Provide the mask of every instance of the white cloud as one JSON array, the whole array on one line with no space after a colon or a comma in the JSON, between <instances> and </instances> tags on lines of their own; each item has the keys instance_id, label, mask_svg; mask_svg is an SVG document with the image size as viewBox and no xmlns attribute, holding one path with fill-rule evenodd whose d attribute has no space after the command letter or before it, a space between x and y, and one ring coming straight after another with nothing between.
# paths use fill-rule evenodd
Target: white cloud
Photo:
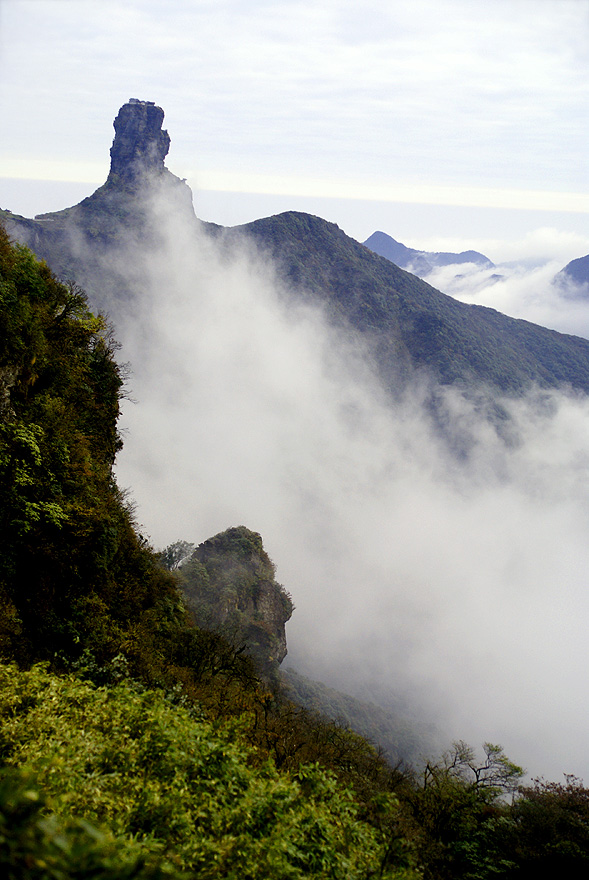
<instances>
[{"instance_id":1,"label":"white cloud","mask_svg":"<svg viewBox=\"0 0 589 880\"><path fill-rule=\"evenodd\" d=\"M575 233L564 233L544 227L531 233L518 242L506 243L488 241L479 243L491 258L497 250L510 262L500 263L489 269L472 264L455 264L436 269L424 278L433 286L464 302L488 306L512 317L524 319L561 332L589 338L589 299L587 292L570 281L555 282L556 275L570 260L589 254L589 239ZM514 259L519 251L519 259Z\"/></svg>"},{"instance_id":2,"label":"white cloud","mask_svg":"<svg viewBox=\"0 0 589 880\"><path fill-rule=\"evenodd\" d=\"M522 236L507 238L482 238L475 235L456 237L437 235L408 240L404 243L423 251L456 253L474 249L484 254L496 264L515 262L520 265L541 265L551 261L560 262L559 269L571 260L589 253L589 234L544 226L531 229Z\"/></svg>"},{"instance_id":3,"label":"white cloud","mask_svg":"<svg viewBox=\"0 0 589 880\"><path fill-rule=\"evenodd\" d=\"M470 437L471 455L459 464L438 437L422 405L429 389L417 386L392 410L367 369L362 352L336 338L315 309L294 306L269 267L247 253L222 258L206 239L196 243L174 223L162 253L133 253L132 263L148 273L140 285L141 307L117 318L124 356L133 362L132 393L139 403L125 406L126 446L117 469L121 483L132 487L145 528L159 547L179 538L198 542L231 525L244 524L260 532L298 609L287 629L292 661L333 682L400 692L453 737L502 742L510 755L534 772L558 777L561 772L589 773L584 744L585 710L575 697L584 687L588 656L586 637L589 503L589 406L587 400L549 392L504 404L511 414L510 443L506 445L483 414L454 391L439 392L453 429Z\"/></svg>"},{"instance_id":4,"label":"white cloud","mask_svg":"<svg viewBox=\"0 0 589 880\"><path fill-rule=\"evenodd\" d=\"M589 190L585 158L585 107L588 87L587 60L581 48L588 24L583 4L563 0L535 3L532 16L529 2L496 0L492 5L426 0L417 5L372 3L359 11L352 3L260 2L154 4L137 0L122 6L109 0L13 2L3 8L2 96L5 136L2 148L5 157L61 157L101 161L109 145L110 123L119 105L131 96L151 99L164 106L174 137L173 160L182 168L300 177L364 181L369 185L443 186L583 194Z\"/></svg>"}]
</instances>

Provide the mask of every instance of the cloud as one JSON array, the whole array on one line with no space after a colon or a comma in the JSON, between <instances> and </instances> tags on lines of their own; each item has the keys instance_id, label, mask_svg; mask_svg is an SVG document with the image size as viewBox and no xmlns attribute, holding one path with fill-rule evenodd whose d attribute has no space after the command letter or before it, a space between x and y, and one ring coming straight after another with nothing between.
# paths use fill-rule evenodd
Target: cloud
<instances>
[{"instance_id":1,"label":"cloud","mask_svg":"<svg viewBox=\"0 0 589 880\"><path fill-rule=\"evenodd\" d=\"M499 238L495 237L484 238L475 233L465 237L451 237L438 234L426 237L422 236L418 243L406 241L405 243L425 251L458 253L465 250L475 249L485 254L495 263L514 263L521 266L538 266L551 261L560 261L560 268L573 259L589 252L589 236L585 233L544 225L527 229L524 235ZM501 229L503 224L497 219L497 229Z\"/></svg>"},{"instance_id":2,"label":"cloud","mask_svg":"<svg viewBox=\"0 0 589 880\"><path fill-rule=\"evenodd\" d=\"M523 240L502 245L501 251L511 261L486 269L473 264L455 264L436 269L424 278L433 286L463 302L488 306L516 318L524 319L561 332L589 338L589 298L584 288L562 278L557 283L555 278L566 263L589 252L589 241L584 236L543 228L527 235ZM487 242L490 246L486 253L493 254L492 242ZM521 260L513 260L519 250Z\"/></svg>"},{"instance_id":3,"label":"cloud","mask_svg":"<svg viewBox=\"0 0 589 880\"><path fill-rule=\"evenodd\" d=\"M117 467L119 483L132 488L144 528L158 547L180 538L198 542L231 525L244 524L258 531L297 607L287 631L290 661L298 668L349 690L405 700L415 713L435 721L448 737L501 742L513 759L525 764L531 772L559 778L563 771L589 776L585 744L586 712L583 700L589 656L586 640L589 502L589 404L586 398L554 392L537 392L520 401L501 401L511 418L502 438L485 414L493 401L466 401L457 391L417 385L393 407L369 371L363 351L328 327L319 309L301 305L282 284L274 268L246 249L229 252L205 237L197 239L168 217L167 241L162 250L127 254L142 272L136 301L115 315L124 358L133 362L132 403L124 404L125 447ZM469 438L469 456L457 461L437 434L423 404L433 390L456 433Z\"/></svg>"},{"instance_id":4,"label":"cloud","mask_svg":"<svg viewBox=\"0 0 589 880\"><path fill-rule=\"evenodd\" d=\"M194 153L204 173L286 176L307 180L329 178L370 186L462 187L462 199L469 190L484 190L486 205L494 190L541 192L582 197L589 185L585 159L586 52L587 18L584 3L536 2L533 17L527 2L512 0L476 5L466 0L427 0L391 9L378 0L358 8L351 3L312 3L307 0L284 0L270 10L268 2L176 3L85 1L83 17L76 2L3 3L3 160L47 158L99 162L105 157L115 110L131 96L154 100L165 108L175 139L171 158L182 177L194 170Z\"/></svg>"}]
</instances>

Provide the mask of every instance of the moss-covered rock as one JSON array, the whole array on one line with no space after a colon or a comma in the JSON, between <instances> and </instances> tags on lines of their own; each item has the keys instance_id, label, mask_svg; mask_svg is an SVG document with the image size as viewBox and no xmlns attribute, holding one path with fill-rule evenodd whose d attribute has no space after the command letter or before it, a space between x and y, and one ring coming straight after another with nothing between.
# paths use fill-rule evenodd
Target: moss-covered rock
<instances>
[{"instance_id":1,"label":"moss-covered rock","mask_svg":"<svg viewBox=\"0 0 589 880\"><path fill-rule=\"evenodd\" d=\"M292 615L293 607L290 595L275 579L275 567L264 549L261 536L242 525L227 530L200 544L189 559L180 567L181 587L188 607L199 626L220 630L235 643L243 643L255 661L263 678L271 681L287 652L285 625Z\"/></svg>"}]
</instances>

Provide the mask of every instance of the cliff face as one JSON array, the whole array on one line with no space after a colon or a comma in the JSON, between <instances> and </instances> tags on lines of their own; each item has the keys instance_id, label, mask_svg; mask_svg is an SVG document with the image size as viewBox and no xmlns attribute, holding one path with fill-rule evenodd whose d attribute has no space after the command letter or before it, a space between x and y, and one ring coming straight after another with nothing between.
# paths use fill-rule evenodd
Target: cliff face
<instances>
[{"instance_id":1,"label":"cliff face","mask_svg":"<svg viewBox=\"0 0 589 880\"><path fill-rule=\"evenodd\" d=\"M164 110L151 102L132 99L122 107L114 121L115 137L110 151L111 159L110 177L115 176L127 181L134 181L146 174L160 174L165 171L164 160L169 150L170 140L168 132L162 129Z\"/></svg>"},{"instance_id":2,"label":"cliff face","mask_svg":"<svg viewBox=\"0 0 589 880\"><path fill-rule=\"evenodd\" d=\"M260 535L242 526L225 531L199 545L192 556L180 569L181 587L187 606L198 626L222 631L235 644L244 644L256 663L262 677L269 681L276 676L279 665L287 654L285 625L292 615L293 605L289 595L275 579L275 567L264 550Z\"/></svg>"}]
</instances>

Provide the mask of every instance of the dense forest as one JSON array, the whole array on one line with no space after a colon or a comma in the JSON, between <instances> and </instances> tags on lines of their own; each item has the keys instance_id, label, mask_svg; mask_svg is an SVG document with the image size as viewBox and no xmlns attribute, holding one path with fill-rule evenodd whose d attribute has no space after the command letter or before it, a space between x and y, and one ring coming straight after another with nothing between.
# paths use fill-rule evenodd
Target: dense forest
<instances>
[{"instance_id":1,"label":"dense forest","mask_svg":"<svg viewBox=\"0 0 589 880\"><path fill-rule=\"evenodd\" d=\"M524 784L524 771L505 755L501 746L487 743L480 753L461 741L413 766L395 765L359 734L291 701L277 673L282 651L279 635L258 619L253 629L246 612L272 590L285 620L293 610L290 595L274 582L275 568L264 552L260 537L240 526L182 554L156 553L139 533L129 505L115 483L112 467L121 442L117 429L119 403L125 391L124 372L116 361L117 346L106 322L89 311L84 293L73 284L62 284L32 252L0 231L0 754L0 869L9 880L89 878L346 878L532 878L542 870L570 878L585 877L589 864L589 792L578 779ZM221 615L211 612L210 596L223 596L228 610Z\"/></svg>"}]
</instances>

